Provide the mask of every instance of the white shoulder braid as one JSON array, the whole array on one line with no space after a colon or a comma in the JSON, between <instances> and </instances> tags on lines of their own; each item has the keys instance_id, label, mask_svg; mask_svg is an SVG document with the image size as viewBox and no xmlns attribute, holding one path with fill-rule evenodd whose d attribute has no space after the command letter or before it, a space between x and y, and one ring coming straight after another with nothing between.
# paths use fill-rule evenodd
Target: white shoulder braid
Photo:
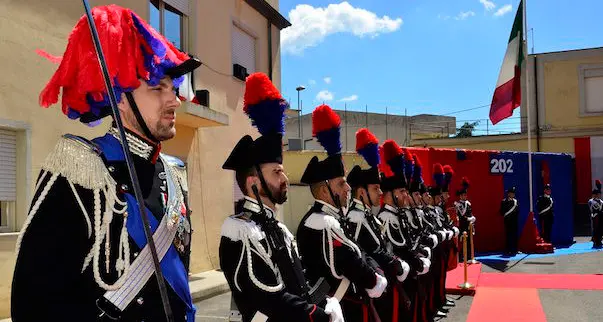
<instances>
[{"instance_id":1,"label":"white shoulder braid","mask_svg":"<svg viewBox=\"0 0 603 322\"><path fill-rule=\"evenodd\" d=\"M398 217L394 214L388 211L382 211L378 216L383 222L384 225L390 224L390 223L395 225L395 226L399 227L399 221Z\"/></svg>"},{"instance_id":2,"label":"white shoulder braid","mask_svg":"<svg viewBox=\"0 0 603 322\"><path fill-rule=\"evenodd\" d=\"M92 225L89 218L93 218L94 236L94 242L92 248L86 257L81 271L84 272L88 265L93 261L93 274L98 285L106 290L117 290L124 284L130 264L128 233L126 228L127 216L127 203L118 198L116 192L116 182L111 176L101 157L101 152L95 144L78 136L67 134L62 136L41 167L43 172L36 186L36 192L48 174L51 177L42 189L40 195L31 208L16 243L16 251L18 255L23 236L36 213L59 175L65 178L79 206L88 228L88 238L92 236ZM111 247L109 229L114 215L123 216L123 223L119 240L118 258L115 265L119 278L113 285L105 284L100 275L100 249L102 242L105 242L105 271L109 272ZM94 200L94 213L92 217L88 214L74 185L93 191ZM101 195L104 195L104 205L101 205Z\"/></svg>"},{"instance_id":3,"label":"white shoulder braid","mask_svg":"<svg viewBox=\"0 0 603 322\"><path fill-rule=\"evenodd\" d=\"M250 238L256 241L260 241L265 238L265 234L257 224L253 221L244 219L235 215L227 217L222 226L221 232L221 236L225 237L229 239L234 242L241 241L245 238Z\"/></svg>"},{"instance_id":4,"label":"white shoulder braid","mask_svg":"<svg viewBox=\"0 0 603 322\"><path fill-rule=\"evenodd\" d=\"M306 220L304 224L307 227L316 230L332 229L336 230L341 228L339 221L335 218L331 216L320 213L312 213Z\"/></svg>"},{"instance_id":5,"label":"white shoulder braid","mask_svg":"<svg viewBox=\"0 0 603 322\"><path fill-rule=\"evenodd\" d=\"M244 259L246 259L247 267L247 274L254 285L259 288L267 292L272 293L280 291L284 286L283 282L278 269L271 259L272 253L270 247L265 248L260 241L265 239L265 234L255 222L234 215L227 218L222 227L221 235L229 239L234 242L242 242L242 247L241 252L235 272L234 279L235 287L241 291L238 281L239 272ZM257 278L253 270L253 264L252 253L255 253L271 270L277 281L277 285L269 285L264 283Z\"/></svg>"},{"instance_id":6,"label":"white shoulder braid","mask_svg":"<svg viewBox=\"0 0 603 322\"><path fill-rule=\"evenodd\" d=\"M350 221L356 224L360 224L364 222L365 218L365 213L359 210L355 209L349 212L347 216Z\"/></svg>"}]
</instances>

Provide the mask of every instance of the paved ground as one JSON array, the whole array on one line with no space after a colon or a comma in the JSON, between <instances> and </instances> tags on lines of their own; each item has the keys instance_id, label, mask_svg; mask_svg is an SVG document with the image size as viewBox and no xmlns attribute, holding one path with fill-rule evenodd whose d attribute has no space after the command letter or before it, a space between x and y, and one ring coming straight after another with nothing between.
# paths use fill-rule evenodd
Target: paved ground
<instances>
[{"instance_id":1,"label":"paved ground","mask_svg":"<svg viewBox=\"0 0 603 322\"><path fill-rule=\"evenodd\" d=\"M229 292L205 300L200 302L196 303L197 309L196 322L221 322L228 321L228 317L230 309L230 303L231 293Z\"/></svg>"},{"instance_id":2,"label":"paved ground","mask_svg":"<svg viewBox=\"0 0 603 322\"><path fill-rule=\"evenodd\" d=\"M535 274L603 274L603 252L531 259L529 256L521 260L506 263L502 262L493 262L483 263L483 272L505 272ZM556 322L567 321L603 321L603 292L597 291L549 290L539 290L541 302L548 321ZM227 321L229 312L230 300L230 292L197 303L198 311L196 322L212 322ZM458 304L451 309L448 317L438 321L466 321L473 299L472 297L448 296ZM588 238L577 237L575 241L580 242L588 241Z\"/></svg>"}]
</instances>

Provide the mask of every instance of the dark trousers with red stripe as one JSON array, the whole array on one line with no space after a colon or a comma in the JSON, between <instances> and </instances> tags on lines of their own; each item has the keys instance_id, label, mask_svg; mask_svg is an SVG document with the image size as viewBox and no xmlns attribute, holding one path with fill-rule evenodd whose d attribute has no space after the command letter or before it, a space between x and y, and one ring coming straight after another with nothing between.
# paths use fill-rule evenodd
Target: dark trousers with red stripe
<instances>
[{"instance_id":1,"label":"dark trousers with red stripe","mask_svg":"<svg viewBox=\"0 0 603 322\"><path fill-rule=\"evenodd\" d=\"M375 307L371 308L367 301L362 300L358 299L353 299L348 297L344 297L340 304L341 304L345 322L378 322L382 321L378 315L376 314Z\"/></svg>"},{"instance_id":2,"label":"dark trousers with red stripe","mask_svg":"<svg viewBox=\"0 0 603 322\"><path fill-rule=\"evenodd\" d=\"M412 320L411 301L402 284L397 281L390 281L390 285L385 293L380 298L375 299L374 303L382 322L411 322Z\"/></svg>"}]
</instances>

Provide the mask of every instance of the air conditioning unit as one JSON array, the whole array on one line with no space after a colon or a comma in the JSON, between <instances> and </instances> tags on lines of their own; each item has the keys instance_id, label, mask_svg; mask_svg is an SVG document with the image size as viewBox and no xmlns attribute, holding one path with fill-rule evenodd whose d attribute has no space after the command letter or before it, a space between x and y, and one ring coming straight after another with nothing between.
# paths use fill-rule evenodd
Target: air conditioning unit
<instances>
[{"instance_id":1,"label":"air conditioning unit","mask_svg":"<svg viewBox=\"0 0 603 322\"><path fill-rule=\"evenodd\" d=\"M302 139L300 138L289 138L288 141L288 150L291 151L301 151L303 150L302 145Z\"/></svg>"},{"instance_id":2,"label":"air conditioning unit","mask_svg":"<svg viewBox=\"0 0 603 322\"><path fill-rule=\"evenodd\" d=\"M241 65L237 64L233 64L233 76L243 81L245 81L247 76L249 76L245 67Z\"/></svg>"}]
</instances>

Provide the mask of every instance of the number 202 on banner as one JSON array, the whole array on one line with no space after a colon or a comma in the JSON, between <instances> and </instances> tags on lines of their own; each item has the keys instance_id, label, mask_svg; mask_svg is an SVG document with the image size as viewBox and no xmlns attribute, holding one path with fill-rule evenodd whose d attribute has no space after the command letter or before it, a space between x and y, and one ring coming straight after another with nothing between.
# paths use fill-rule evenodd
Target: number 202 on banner
<instances>
[{"instance_id":1,"label":"number 202 on banner","mask_svg":"<svg viewBox=\"0 0 603 322\"><path fill-rule=\"evenodd\" d=\"M490 162L490 170L491 174L496 174L513 173L513 160L509 159L501 159L493 158Z\"/></svg>"}]
</instances>

